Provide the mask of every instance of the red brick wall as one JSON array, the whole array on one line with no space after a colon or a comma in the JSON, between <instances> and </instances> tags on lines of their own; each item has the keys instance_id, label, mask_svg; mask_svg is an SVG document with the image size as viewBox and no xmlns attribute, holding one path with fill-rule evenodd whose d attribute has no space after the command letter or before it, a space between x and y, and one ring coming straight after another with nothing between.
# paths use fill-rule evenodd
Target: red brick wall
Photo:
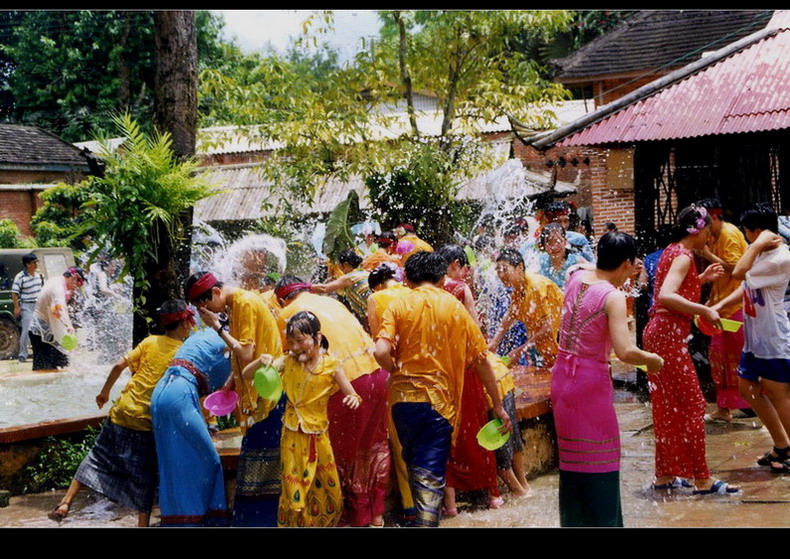
<instances>
[{"instance_id":1,"label":"red brick wall","mask_svg":"<svg viewBox=\"0 0 790 559\"><path fill-rule=\"evenodd\" d=\"M666 70L659 74L653 74L639 78L633 77L624 77L604 79L594 82L593 89L596 108L609 103L653 81L666 74L670 70ZM632 79L636 81L631 82Z\"/></svg>"},{"instance_id":2,"label":"red brick wall","mask_svg":"<svg viewBox=\"0 0 790 559\"><path fill-rule=\"evenodd\" d=\"M199 157L199 165L203 167L245 164L263 161L272 151L262 151L243 153L230 153L224 154L204 155Z\"/></svg>"},{"instance_id":3,"label":"red brick wall","mask_svg":"<svg viewBox=\"0 0 790 559\"><path fill-rule=\"evenodd\" d=\"M544 172L557 168L557 179L577 185L578 192L566 199L575 202L579 207L592 206L594 233L597 238L604 233L606 221L613 221L620 230L633 234L635 229L634 214L634 188L614 189L608 186L608 171L607 167L608 149L590 146L553 147L542 152L517 140L513 143L515 154L528 169ZM564 167L557 164L562 156L567 162ZM553 168L547 165L548 160L554 162ZM571 163L574 158L577 162L576 166ZM589 157L589 165L583 162Z\"/></svg>"},{"instance_id":4,"label":"red brick wall","mask_svg":"<svg viewBox=\"0 0 790 559\"><path fill-rule=\"evenodd\" d=\"M33 214L42 206L43 202L39 196L40 190L3 190L0 186L0 219L12 219L23 234L29 236L33 234L30 223ZM68 173L52 171L0 171L0 184L42 184L62 182L73 183L81 180L85 177L80 173Z\"/></svg>"},{"instance_id":5,"label":"red brick wall","mask_svg":"<svg viewBox=\"0 0 790 559\"><path fill-rule=\"evenodd\" d=\"M6 191L0 190L0 219L11 219L17 226L20 230L22 234L29 236L33 234L30 224L31 217L37 209L41 207L42 202L38 195L39 191L28 190L24 191L20 190Z\"/></svg>"}]
</instances>

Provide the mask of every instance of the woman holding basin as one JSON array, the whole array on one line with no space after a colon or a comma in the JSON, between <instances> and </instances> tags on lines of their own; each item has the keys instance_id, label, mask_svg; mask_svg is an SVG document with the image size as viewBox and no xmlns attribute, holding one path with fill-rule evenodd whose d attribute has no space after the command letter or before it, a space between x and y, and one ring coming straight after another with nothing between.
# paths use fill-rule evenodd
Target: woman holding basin
<instances>
[{"instance_id":1,"label":"woman holding basin","mask_svg":"<svg viewBox=\"0 0 790 559\"><path fill-rule=\"evenodd\" d=\"M706 322L718 324L720 318L717 311L700 303L701 284L718 278L723 272L722 264L711 264L701 275L697 272L693 251L704 249L710 235L710 219L705 208L692 205L682 210L677 216L673 242L663 252L657 266L654 303L650 310L650 318L643 335L645 348L662 356L666 365L660 372L648 374L655 433L655 474L654 489L670 489L693 488L695 494L704 495L737 493L740 489L710 476L705 454L705 432L704 417L706 404L688 348L692 317L697 315Z\"/></svg>"}]
</instances>

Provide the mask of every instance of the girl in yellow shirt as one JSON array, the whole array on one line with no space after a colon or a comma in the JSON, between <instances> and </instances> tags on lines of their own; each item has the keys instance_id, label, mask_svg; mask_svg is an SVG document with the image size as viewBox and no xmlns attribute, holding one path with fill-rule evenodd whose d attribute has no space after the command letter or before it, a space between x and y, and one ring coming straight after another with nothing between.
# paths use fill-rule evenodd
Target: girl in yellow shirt
<instances>
[{"instance_id":1,"label":"girl in yellow shirt","mask_svg":"<svg viewBox=\"0 0 790 559\"><path fill-rule=\"evenodd\" d=\"M352 409L357 409L361 399L345 376L336 359L327 354L328 342L321 332L320 320L310 311L302 311L289 318L286 328L288 355L275 360L268 354L262 355L245 368L243 374L248 380L260 365L272 365L282 372L283 390L287 397L281 442L282 484L278 514L278 526L333 526L338 522L342 509L342 496L334 456L327 431L328 427L327 405L330 397L339 389L345 396L342 403Z\"/></svg>"}]
</instances>

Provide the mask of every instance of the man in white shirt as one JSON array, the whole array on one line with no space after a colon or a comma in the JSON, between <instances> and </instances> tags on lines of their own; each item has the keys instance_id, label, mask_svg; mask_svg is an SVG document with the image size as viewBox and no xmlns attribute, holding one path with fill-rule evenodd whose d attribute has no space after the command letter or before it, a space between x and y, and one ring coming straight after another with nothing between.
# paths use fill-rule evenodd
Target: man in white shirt
<instances>
[{"instance_id":1,"label":"man in white shirt","mask_svg":"<svg viewBox=\"0 0 790 559\"><path fill-rule=\"evenodd\" d=\"M65 334L73 334L75 330L70 320L67 303L74 293L84 285L86 278L84 272L79 267L70 267L60 276L52 277L45 282L36 304L34 316L31 323L29 335L34 354L32 370L37 371L45 370L53 371L68 365L68 357L61 343Z\"/></svg>"},{"instance_id":2,"label":"man in white shirt","mask_svg":"<svg viewBox=\"0 0 790 559\"><path fill-rule=\"evenodd\" d=\"M744 281L732 294L713 306L717 311L743 296L744 344L739 370L739 388L742 396L752 407L771 435L775 447L757 460L759 465L769 466L774 473L790 473L790 351L790 321L784 309L784 294L790 280L790 251L779 234L777 215L769 205L758 205L742 214L741 222L750 245L733 270L732 277Z\"/></svg>"}]
</instances>

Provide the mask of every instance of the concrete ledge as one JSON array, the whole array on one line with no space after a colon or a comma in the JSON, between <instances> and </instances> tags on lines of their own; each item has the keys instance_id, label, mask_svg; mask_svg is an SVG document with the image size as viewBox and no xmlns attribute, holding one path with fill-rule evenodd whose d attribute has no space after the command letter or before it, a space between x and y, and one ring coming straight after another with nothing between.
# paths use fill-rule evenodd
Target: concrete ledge
<instances>
[{"instance_id":1,"label":"concrete ledge","mask_svg":"<svg viewBox=\"0 0 790 559\"><path fill-rule=\"evenodd\" d=\"M88 427L99 427L103 421L107 416L107 412L94 415L77 417L64 419L52 420L0 429L0 444L6 444L47 437L53 435L58 435L76 433L81 431Z\"/></svg>"}]
</instances>

